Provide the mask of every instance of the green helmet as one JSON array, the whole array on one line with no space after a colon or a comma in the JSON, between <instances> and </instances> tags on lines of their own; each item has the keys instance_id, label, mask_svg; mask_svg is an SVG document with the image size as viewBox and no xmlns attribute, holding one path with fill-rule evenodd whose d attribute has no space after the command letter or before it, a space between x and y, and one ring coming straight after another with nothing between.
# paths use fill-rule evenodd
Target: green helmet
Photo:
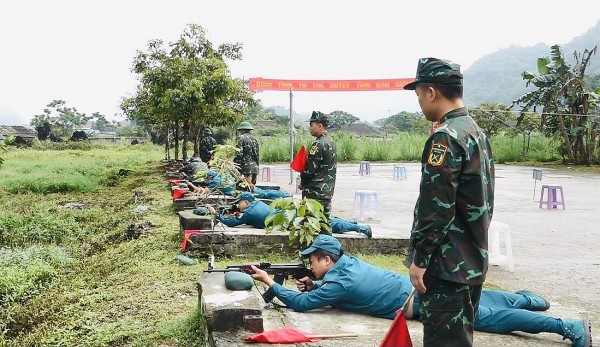
<instances>
[{"instance_id":1,"label":"green helmet","mask_svg":"<svg viewBox=\"0 0 600 347\"><path fill-rule=\"evenodd\" d=\"M254 129L251 124L247 121L243 121L238 125L237 130L252 130Z\"/></svg>"}]
</instances>

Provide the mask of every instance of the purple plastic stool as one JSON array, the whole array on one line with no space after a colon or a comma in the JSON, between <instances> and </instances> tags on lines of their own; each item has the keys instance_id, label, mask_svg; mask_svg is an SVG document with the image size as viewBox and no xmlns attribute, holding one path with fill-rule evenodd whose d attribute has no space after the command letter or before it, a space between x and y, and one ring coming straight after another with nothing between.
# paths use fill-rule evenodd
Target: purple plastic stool
<instances>
[{"instance_id":1,"label":"purple plastic stool","mask_svg":"<svg viewBox=\"0 0 600 347\"><path fill-rule=\"evenodd\" d=\"M539 204L540 209L544 203L547 207L547 209L553 208L557 208L557 206L562 205L564 211L566 209L565 204L562 186L552 185L542 185L541 194ZM560 191L560 201L557 200L557 191ZM546 191L547 195L544 201L544 191Z\"/></svg>"}]
</instances>

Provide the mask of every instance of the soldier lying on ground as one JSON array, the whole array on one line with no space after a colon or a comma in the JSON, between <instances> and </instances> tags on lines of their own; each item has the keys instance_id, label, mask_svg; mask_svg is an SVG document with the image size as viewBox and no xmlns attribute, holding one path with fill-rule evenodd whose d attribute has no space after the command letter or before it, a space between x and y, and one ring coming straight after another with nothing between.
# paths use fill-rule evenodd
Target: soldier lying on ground
<instances>
[{"instance_id":1,"label":"soldier lying on ground","mask_svg":"<svg viewBox=\"0 0 600 347\"><path fill-rule=\"evenodd\" d=\"M363 313L374 316L393 319L409 296L413 288L408 275L400 275L391 271L380 269L351 256L345 255L338 240L334 237L322 234L317 236L313 244L301 253L303 257L308 257L313 272L318 280L314 281L305 277L296 282L299 292L285 287L277 283L264 271L253 266L253 278L268 285L270 291L288 307L296 311L305 311L332 305L339 309ZM533 334L545 332L558 334L571 341L574 347L592 347L591 326L587 319L569 320L558 318L535 312L549 310L550 304L545 298L528 291L521 291L514 293L503 291L483 290L474 325L474 330L492 333L507 334L514 331L520 331ZM417 292L409 303L405 316L414 319L419 319L420 298Z\"/></svg>"},{"instance_id":2,"label":"soldier lying on ground","mask_svg":"<svg viewBox=\"0 0 600 347\"><path fill-rule=\"evenodd\" d=\"M229 227L233 227L244 224L250 225L256 228L264 229L266 217L279 212L277 209L271 210L267 204L255 198L253 194L249 192L242 192L232 203L237 204L240 214L233 216L229 216L218 212L211 206L207 206L210 212L214 214L219 221ZM372 237L372 231L370 225L360 225L353 221L332 217L329 221L333 233L345 233L350 231L354 231L365 234L368 237Z\"/></svg>"},{"instance_id":3,"label":"soldier lying on ground","mask_svg":"<svg viewBox=\"0 0 600 347\"><path fill-rule=\"evenodd\" d=\"M226 180L215 171L211 170L206 173L204 180L207 184L207 187L198 187L191 182L187 182L187 185L192 192L203 194L210 194L214 192L225 195L231 196L235 196L236 192L236 187L233 180ZM280 197L288 197L292 194L281 190L267 189L263 189L255 186L253 192L256 197L262 199L268 199L273 200Z\"/></svg>"},{"instance_id":4,"label":"soldier lying on ground","mask_svg":"<svg viewBox=\"0 0 600 347\"><path fill-rule=\"evenodd\" d=\"M191 157L189 160L188 164L187 164L180 169L178 170L182 179L183 178L189 179L193 178L196 173L203 170L207 170L208 168L207 164L201 161L200 158L196 157Z\"/></svg>"}]
</instances>

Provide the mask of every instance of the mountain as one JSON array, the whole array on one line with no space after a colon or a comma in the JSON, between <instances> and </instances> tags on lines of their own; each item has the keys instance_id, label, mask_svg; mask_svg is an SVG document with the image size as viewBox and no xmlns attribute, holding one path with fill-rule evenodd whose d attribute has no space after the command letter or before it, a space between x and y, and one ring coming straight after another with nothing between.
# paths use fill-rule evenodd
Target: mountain
<instances>
[{"instance_id":1,"label":"mountain","mask_svg":"<svg viewBox=\"0 0 600 347\"><path fill-rule=\"evenodd\" d=\"M25 121L17 114L9 110L2 107L0 107L0 125L8 125L12 126L23 125L25 124Z\"/></svg>"},{"instance_id":2,"label":"mountain","mask_svg":"<svg viewBox=\"0 0 600 347\"><path fill-rule=\"evenodd\" d=\"M474 62L472 66L464 71L464 99L468 107L476 106L486 102L503 104L509 106L512 102L534 88L526 89L525 82L520 75L525 70L537 73L537 58L550 56L552 46L542 43L530 47L523 47L514 45L487 55ZM600 46L600 20L596 25L583 34L574 38L569 43L559 44L566 60L573 66L575 62L573 55L574 51L581 53L586 49L592 49L596 46ZM600 74L600 53L591 57L586 72L586 76Z\"/></svg>"}]
</instances>

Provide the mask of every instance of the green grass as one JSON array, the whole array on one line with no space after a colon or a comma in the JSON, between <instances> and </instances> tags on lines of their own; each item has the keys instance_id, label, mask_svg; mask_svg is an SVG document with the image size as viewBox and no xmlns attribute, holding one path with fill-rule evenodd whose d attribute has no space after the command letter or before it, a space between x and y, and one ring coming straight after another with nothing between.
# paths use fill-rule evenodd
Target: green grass
<instances>
[{"instance_id":1,"label":"green grass","mask_svg":"<svg viewBox=\"0 0 600 347\"><path fill-rule=\"evenodd\" d=\"M204 326L198 310L196 279L207 266L204 256L196 266L182 266L174 259L179 253L180 234L177 216L172 211L161 164L164 153L162 147L148 144L133 146L66 144L44 146L39 143L35 149L8 149L1 154L5 162L0 168L0 346L206 346ZM418 161L426 138L422 135L403 134L385 139L362 139L347 133L336 133L335 138L341 163L366 159L376 161ZM554 143L543 138L536 138L528 155L522 155L522 140L498 136L492 140L494 153L501 162L557 159ZM289 160L288 140L285 136L261 138L262 162L284 162ZM401 255L358 255L360 258L379 267L406 274ZM252 261L290 262L292 258L266 254L263 259L220 259L217 266ZM301 145L309 147L313 140L308 134L300 133L294 146L296 152ZM140 237L134 238L126 232L130 225L148 225ZM149 206L148 212L134 212L138 205ZM127 175L119 175L120 169L131 170Z\"/></svg>"}]
</instances>

